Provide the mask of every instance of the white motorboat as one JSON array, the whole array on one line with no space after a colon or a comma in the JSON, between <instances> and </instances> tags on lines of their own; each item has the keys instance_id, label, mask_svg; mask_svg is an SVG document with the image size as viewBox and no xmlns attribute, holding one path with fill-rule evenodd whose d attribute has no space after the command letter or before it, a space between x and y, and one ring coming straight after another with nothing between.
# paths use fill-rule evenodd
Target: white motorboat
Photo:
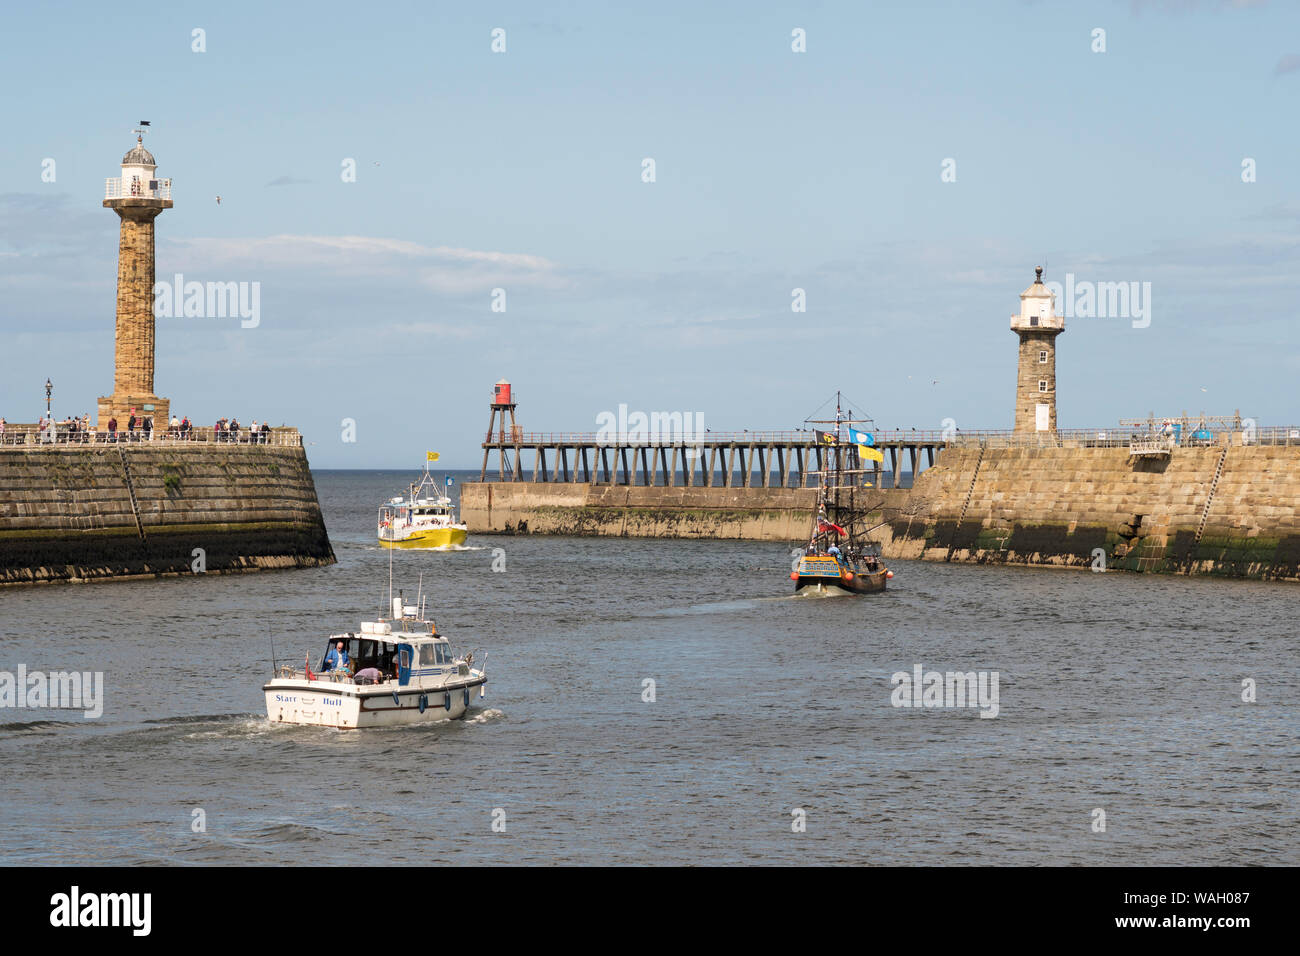
<instances>
[{"instance_id":1,"label":"white motorboat","mask_svg":"<svg viewBox=\"0 0 1300 956\"><path fill-rule=\"evenodd\" d=\"M486 680L483 663L475 667L472 652L461 658L454 654L446 638L437 632L435 623L424 618L422 604L405 605L401 596L392 599L392 618L362 623L358 633L333 634L315 672L306 658L303 670L291 664L278 667L277 676L263 686L270 721L350 729L429 723L465 717L474 698L484 696ZM343 666L337 666L340 641L347 658Z\"/></svg>"}]
</instances>

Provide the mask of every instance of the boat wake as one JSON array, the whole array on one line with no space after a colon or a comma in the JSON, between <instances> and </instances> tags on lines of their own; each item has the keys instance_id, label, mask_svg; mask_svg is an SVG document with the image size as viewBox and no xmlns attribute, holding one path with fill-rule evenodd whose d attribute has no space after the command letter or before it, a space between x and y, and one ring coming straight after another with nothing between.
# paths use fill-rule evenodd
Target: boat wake
<instances>
[{"instance_id":1,"label":"boat wake","mask_svg":"<svg viewBox=\"0 0 1300 956\"><path fill-rule=\"evenodd\" d=\"M232 713L217 715L187 715L148 719L143 722L149 724L162 724L166 725L196 723L212 723L244 718L251 716L246 713Z\"/></svg>"},{"instance_id":2,"label":"boat wake","mask_svg":"<svg viewBox=\"0 0 1300 956\"><path fill-rule=\"evenodd\" d=\"M0 736L12 736L34 734L46 734L53 733L64 727L73 725L71 721L53 720L35 720L23 722L0 723Z\"/></svg>"},{"instance_id":3,"label":"boat wake","mask_svg":"<svg viewBox=\"0 0 1300 956\"><path fill-rule=\"evenodd\" d=\"M460 552L476 552L490 550L484 546L472 546L460 544L448 544L448 545L429 547L407 546L399 550L410 552L441 552L445 553ZM364 550L369 551L384 551L391 550L378 546L366 546Z\"/></svg>"},{"instance_id":4,"label":"boat wake","mask_svg":"<svg viewBox=\"0 0 1300 956\"><path fill-rule=\"evenodd\" d=\"M504 717L505 715L503 711L493 708L487 708L466 718L462 722L466 724L485 724Z\"/></svg>"},{"instance_id":5,"label":"boat wake","mask_svg":"<svg viewBox=\"0 0 1300 956\"><path fill-rule=\"evenodd\" d=\"M856 595L839 587L828 587L824 590L812 586L803 588L789 597L798 600L815 600L842 597L851 597Z\"/></svg>"},{"instance_id":6,"label":"boat wake","mask_svg":"<svg viewBox=\"0 0 1300 956\"><path fill-rule=\"evenodd\" d=\"M272 722L264 715L244 713L201 718L189 718L158 720L151 723L189 723L219 725L211 729L195 730L182 736L185 740L241 739L254 738L277 733L284 733L291 725Z\"/></svg>"}]
</instances>

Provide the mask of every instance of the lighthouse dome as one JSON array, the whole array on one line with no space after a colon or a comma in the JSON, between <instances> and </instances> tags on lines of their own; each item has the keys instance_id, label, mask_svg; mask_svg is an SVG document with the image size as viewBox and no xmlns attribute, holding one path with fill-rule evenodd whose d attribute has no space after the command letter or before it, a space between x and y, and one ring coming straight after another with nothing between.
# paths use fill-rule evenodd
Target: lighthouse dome
<instances>
[{"instance_id":1,"label":"lighthouse dome","mask_svg":"<svg viewBox=\"0 0 1300 956\"><path fill-rule=\"evenodd\" d=\"M122 161L122 165L143 166L156 167L156 163L153 156L148 150L144 148L141 142L137 142L137 145L132 148L124 157Z\"/></svg>"}]
</instances>

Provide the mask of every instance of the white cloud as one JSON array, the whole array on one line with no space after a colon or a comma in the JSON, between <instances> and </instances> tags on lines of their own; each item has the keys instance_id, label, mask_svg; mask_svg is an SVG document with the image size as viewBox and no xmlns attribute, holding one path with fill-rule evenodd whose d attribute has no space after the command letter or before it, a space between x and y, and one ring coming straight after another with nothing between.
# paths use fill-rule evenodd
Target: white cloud
<instances>
[{"instance_id":1,"label":"white cloud","mask_svg":"<svg viewBox=\"0 0 1300 956\"><path fill-rule=\"evenodd\" d=\"M556 288L569 284L552 261L536 255L423 244L401 239L360 236L312 236L288 234L257 238L200 238L163 240L169 262L181 261L181 268L201 269L207 273L222 269L254 270L275 269L324 270L331 274L398 277L405 274L424 287L453 295L489 289L495 286L530 285Z\"/></svg>"}]
</instances>

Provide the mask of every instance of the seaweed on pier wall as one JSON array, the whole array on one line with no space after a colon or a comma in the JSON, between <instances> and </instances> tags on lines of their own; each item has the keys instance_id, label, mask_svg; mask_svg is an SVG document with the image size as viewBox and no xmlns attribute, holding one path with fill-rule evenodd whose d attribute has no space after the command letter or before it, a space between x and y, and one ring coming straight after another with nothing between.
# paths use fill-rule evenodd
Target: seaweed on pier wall
<instances>
[{"instance_id":1,"label":"seaweed on pier wall","mask_svg":"<svg viewBox=\"0 0 1300 956\"><path fill-rule=\"evenodd\" d=\"M1074 559L1091 563L1094 549L1105 549L1107 529L1099 526L1088 526L1078 527L1071 533L1067 524L1049 523L1016 523L1006 543L1007 550L1018 555L1020 560L1025 560L1031 555L1038 554L1044 559L1058 563L1060 559Z\"/></svg>"},{"instance_id":2,"label":"seaweed on pier wall","mask_svg":"<svg viewBox=\"0 0 1300 956\"><path fill-rule=\"evenodd\" d=\"M0 449L0 584L207 573L329 564L335 560L325 529L306 457L301 448L215 447L198 444L184 447L128 446L70 446Z\"/></svg>"}]
</instances>

